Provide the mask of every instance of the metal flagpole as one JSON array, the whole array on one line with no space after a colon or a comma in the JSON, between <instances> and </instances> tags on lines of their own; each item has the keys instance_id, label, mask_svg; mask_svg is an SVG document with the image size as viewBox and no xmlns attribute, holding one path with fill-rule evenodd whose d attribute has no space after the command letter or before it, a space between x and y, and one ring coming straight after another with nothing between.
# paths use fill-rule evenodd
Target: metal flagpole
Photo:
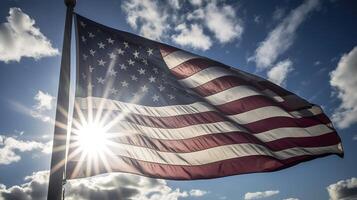
<instances>
[{"instance_id":1,"label":"metal flagpole","mask_svg":"<svg viewBox=\"0 0 357 200\"><path fill-rule=\"evenodd\" d=\"M64 38L62 52L60 75L58 92L57 99L57 103L53 143L50 174L49 182L47 200L62 200L62 196L65 165L67 131L68 123L69 92L70 90L70 59L71 39L73 11L77 0L64 0L67 8L64 34Z\"/></svg>"}]
</instances>

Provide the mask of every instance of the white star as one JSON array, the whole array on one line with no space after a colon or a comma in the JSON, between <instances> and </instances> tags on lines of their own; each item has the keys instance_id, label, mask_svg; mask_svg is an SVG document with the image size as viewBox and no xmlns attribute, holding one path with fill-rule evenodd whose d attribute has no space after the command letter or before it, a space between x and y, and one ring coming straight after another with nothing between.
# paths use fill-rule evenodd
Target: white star
<instances>
[{"instance_id":1,"label":"white star","mask_svg":"<svg viewBox=\"0 0 357 200\"><path fill-rule=\"evenodd\" d=\"M143 58L142 61L145 65L149 65L148 64L147 60Z\"/></svg>"},{"instance_id":2,"label":"white star","mask_svg":"<svg viewBox=\"0 0 357 200\"><path fill-rule=\"evenodd\" d=\"M147 86L145 85L141 87L142 92L147 92L148 90Z\"/></svg>"},{"instance_id":3,"label":"white star","mask_svg":"<svg viewBox=\"0 0 357 200\"><path fill-rule=\"evenodd\" d=\"M99 48L104 49L105 48L105 44L101 42L99 43L98 44Z\"/></svg>"},{"instance_id":4,"label":"white star","mask_svg":"<svg viewBox=\"0 0 357 200\"><path fill-rule=\"evenodd\" d=\"M118 53L118 54L123 55L124 55L125 52L120 48L118 49L116 49Z\"/></svg>"},{"instance_id":5,"label":"white star","mask_svg":"<svg viewBox=\"0 0 357 200\"><path fill-rule=\"evenodd\" d=\"M129 83L125 82L127 81L123 81L122 82L121 81L122 87L128 87Z\"/></svg>"},{"instance_id":6,"label":"white star","mask_svg":"<svg viewBox=\"0 0 357 200\"><path fill-rule=\"evenodd\" d=\"M82 41L82 42L86 42L87 39L83 36L81 37Z\"/></svg>"},{"instance_id":7,"label":"white star","mask_svg":"<svg viewBox=\"0 0 357 200\"><path fill-rule=\"evenodd\" d=\"M94 69L94 66L93 68L90 64L89 67L89 72L92 73Z\"/></svg>"},{"instance_id":8,"label":"white star","mask_svg":"<svg viewBox=\"0 0 357 200\"><path fill-rule=\"evenodd\" d=\"M116 57L116 56L113 52L108 54L110 58L111 59L115 59Z\"/></svg>"},{"instance_id":9,"label":"white star","mask_svg":"<svg viewBox=\"0 0 357 200\"><path fill-rule=\"evenodd\" d=\"M139 52L137 50L133 53L134 57L135 58L139 58Z\"/></svg>"},{"instance_id":10,"label":"white star","mask_svg":"<svg viewBox=\"0 0 357 200\"><path fill-rule=\"evenodd\" d=\"M170 99L171 100L175 99L175 96L170 94L168 96Z\"/></svg>"},{"instance_id":11,"label":"white star","mask_svg":"<svg viewBox=\"0 0 357 200\"><path fill-rule=\"evenodd\" d=\"M89 32L88 34L90 38L94 38L95 36L93 33Z\"/></svg>"},{"instance_id":12,"label":"white star","mask_svg":"<svg viewBox=\"0 0 357 200\"><path fill-rule=\"evenodd\" d=\"M85 81L87 77L85 73L82 73L82 77Z\"/></svg>"},{"instance_id":13,"label":"white star","mask_svg":"<svg viewBox=\"0 0 357 200\"><path fill-rule=\"evenodd\" d=\"M92 49L90 49L90 53L93 57L96 51Z\"/></svg>"},{"instance_id":14,"label":"white star","mask_svg":"<svg viewBox=\"0 0 357 200\"><path fill-rule=\"evenodd\" d=\"M129 66L130 65L134 65L135 61L134 61L130 59L128 61Z\"/></svg>"},{"instance_id":15,"label":"white star","mask_svg":"<svg viewBox=\"0 0 357 200\"><path fill-rule=\"evenodd\" d=\"M85 54L83 54L83 60L87 60L88 56Z\"/></svg>"},{"instance_id":16,"label":"white star","mask_svg":"<svg viewBox=\"0 0 357 200\"><path fill-rule=\"evenodd\" d=\"M140 75L144 75L145 74L145 70L141 68L138 70L138 71Z\"/></svg>"},{"instance_id":17,"label":"white star","mask_svg":"<svg viewBox=\"0 0 357 200\"><path fill-rule=\"evenodd\" d=\"M166 88L162 85L158 85L160 86L158 87L160 91L162 91Z\"/></svg>"},{"instance_id":18,"label":"white star","mask_svg":"<svg viewBox=\"0 0 357 200\"><path fill-rule=\"evenodd\" d=\"M109 44L114 44L114 40L110 38L107 39L107 40Z\"/></svg>"},{"instance_id":19,"label":"white star","mask_svg":"<svg viewBox=\"0 0 357 200\"><path fill-rule=\"evenodd\" d=\"M120 64L120 69L125 70L127 69L127 66L124 64Z\"/></svg>"},{"instance_id":20,"label":"white star","mask_svg":"<svg viewBox=\"0 0 357 200\"><path fill-rule=\"evenodd\" d=\"M148 48L147 52L149 56L153 54L153 49L149 48Z\"/></svg>"},{"instance_id":21,"label":"white star","mask_svg":"<svg viewBox=\"0 0 357 200\"><path fill-rule=\"evenodd\" d=\"M112 89L109 89L109 93L112 94L117 94L118 90L114 88L110 88Z\"/></svg>"},{"instance_id":22,"label":"white star","mask_svg":"<svg viewBox=\"0 0 357 200\"><path fill-rule=\"evenodd\" d=\"M136 81L139 79L134 75L132 75L131 78L131 80Z\"/></svg>"},{"instance_id":23,"label":"white star","mask_svg":"<svg viewBox=\"0 0 357 200\"><path fill-rule=\"evenodd\" d=\"M125 48L129 48L129 46L128 42L123 42L123 43L125 47Z\"/></svg>"},{"instance_id":24,"label":"white star","mask_svg":"<svg viewBox=\"0 0 357 200\"><path fill-rule=\"evenodd\" d=\"M97 78L97 82L100 84L104 84L104 80L105 81L102 77L98 77L100 78Z\"/></svg>"},{"instance_id":25,"label":"white star","mask_svg":"<svg viewBox=\"0 0 357 200\"><path fill-rule=\"evenodd\" d=\"M159 100L159 96L155 94L156 95L152 96L153 101L156 102Z\"/></svg>"},{"instance_id":26,"label":"white star","mask_svg":"<svg viewBox=\"0 0 357 200\"><path fill-rule=\"evenodd\" d=\"M152 76L150 76L149 79L150 83L156 82L156 78Z\"/></svg>"},{"instance_id":27,"label":"white star","mask_svg":"<svg viewBox=\"0 0 357 200\"><path fill-rule=\"evenodd\" d=\"M81 21L80 24L83 28L84 27L87 25L85 23Z\"/></svg>"},{"instance_id":28,"label":"white star","mask_svg":"<svg viewBox=\"0 0 357 200\"><path fill-rule=\"evenodd\" d=\"M102 60L98 60L98 65L103 66L104 66L106 62L101 59Z\"/></svg>"},{"instance_id":29,"label":"white star","mask_svg":"<svg viewBox=\"0 0 357 200\"><path fill-rule=\"evenodd\" d=\"M112 68L111 67L108 71L109 75L112 76L116 76L117 72L118 71L116 71Z\"/></svg>"}]
</instances>

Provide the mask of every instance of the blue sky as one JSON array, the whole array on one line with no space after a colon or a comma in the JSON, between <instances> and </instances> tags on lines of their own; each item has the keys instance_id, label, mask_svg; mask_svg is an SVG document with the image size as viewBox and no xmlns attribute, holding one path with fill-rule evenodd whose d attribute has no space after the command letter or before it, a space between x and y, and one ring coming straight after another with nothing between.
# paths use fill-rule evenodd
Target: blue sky
<instances>
[{"instance_id":1,"label":"blue sky","mask_svg":"<svg viewBox=\"0 0 357 200\"><path fill-rule=\"evenodd\" d=\"M264 77L321 106L333 121L342 139L346 157L330 156L305 163L277 172L242 175L209 180L191 181L171 181L153 180L131 175L115 174L68 183L67 188L67 199L87 199L80 192L101 196L103 193L115 191L127 199L232 199L298 199L302 200L325 199L357 199L357 159L354 154L357 150L357 97L355 91L357 87L357 12L357 3L351 0L317 1L203 1L199 0L169 1L108 0L104 1L87 0L78 2L75 11L86 17L108 26L158 40L217 60L245 71ZM0 198L9 199L24 197L38 199L45 196L47 175L50 164L50 151L53 128L54 108L57 94L65 12L65 7L62 1L20 0L2 0L0 6ZM102 188L103 192L99 192L92 188Z\"/></svg>"}]
</instances>

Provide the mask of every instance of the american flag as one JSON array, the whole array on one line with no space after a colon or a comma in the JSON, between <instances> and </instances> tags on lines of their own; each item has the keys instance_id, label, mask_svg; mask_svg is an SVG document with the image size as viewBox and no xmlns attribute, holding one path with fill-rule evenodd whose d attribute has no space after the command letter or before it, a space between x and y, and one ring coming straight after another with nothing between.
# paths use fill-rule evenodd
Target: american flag
<instances>
[{"instance_id":1,"label":"american flag","mask_svg":"<svg viewBox=\"0 0 357 200\"><path fill-rule=\"evenodd\" d=\"M175 179L206 179L247 173L273 171L285 168L315 158L332 154L343 155L341 141L330 121L319 106L312 104L292 93L262 78L198 55L132 34L106 27L76 14L77 62L77 76L73 130L85 123L95 121L106 126L110 136L110 143L105 152L90 161L78 151L76 133L72 130L67 160L67 179L76 178L111 172L127 172L156 178Z\"/></svg>"}]
</instances>

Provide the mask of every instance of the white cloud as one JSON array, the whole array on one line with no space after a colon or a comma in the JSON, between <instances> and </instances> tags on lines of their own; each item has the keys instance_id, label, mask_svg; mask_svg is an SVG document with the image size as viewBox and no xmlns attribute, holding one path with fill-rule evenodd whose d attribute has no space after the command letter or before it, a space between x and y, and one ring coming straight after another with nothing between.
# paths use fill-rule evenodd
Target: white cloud
<instances>
[{"instance_id":1,"label":"white cloud","mask_svg":"<svg viewBox=\"0 0 357 200\"><path fill-rule=\"evenodd\" d=\"M247 200L251 200L264 198L269 197L276 195L280 193L280 191L276 190L267 190L269 191L257 192L249 192L245 194L244 199Z\"/></svg>"},{"instance_id":2,"label":"white cloud","mask_svg":"<svg viewBox=\"0 0 357 200\"><path fill-rule=\"evenodd\" d=\"M195 6L200 6L202 4L202 0L189 0L190 3Z\"/></svg>"},{"instance_id":3,"label":"white cloud","mask_svg":"<svg viewBox=\"0 0 357 200\"><path fill-rule=\"evenodd\" d=\"M53 107L55 97L52 96L48 93L42 92L40 89L36 95L35 95L34 99L36 102L36 103L30 111L31 116L38 118L45 122L47 122L51 121L51 118L47 115L46 111L48 111L52 109Z\"/></svg>"},{"instance_id":4,"label":"white cloud","mask_svg":"<svg viewBox=\"0 0 357 200\"><path fill-rule=\"evenodd\" d=\"M167 29L169 28L166 21L168 16L165 10L160 8L157 1L126 0L122 3L122 7L123 11L128 15L126 19L129 25L135 30L139 30L140 34L151 39L160 40Z\"/></svg>"},{"instance_id":5,"label":"white cloud","mask_svg":"<svg viewBox=\"0 0 357 200\"><path fill-rule=\"evenodd\" d=\"M225 5L219 8L214 0L206 6L205 11L205 22L208 29L213 32L216 39L221 43L226 43L232 41L232 40L241 38L243 31L243 27L233 8L229 5Z\"/></svg>"},{"instance_id":6,"label":"white cloud","mask_svg":"<svg viewBox=\"0 0 357 200\"><path fill-rule=\"evenodd\" d=\"M21 160L21 155L20 157L19 152L35 151L35 150L40 151L44 153L48 153L52 152L48 149L48 144L46 144L39 142L33 141L27 140L29 141L20 140L15 137L9 137L1 135L0 136L0 165L7 165L12 163Z\"/></svg>"},{"instance_id":7,"label":"white cloud","mask_svg":"<svg viewBox=\"0 0 357 200\"><path fill-rule=\"evenodd\" d=\"M336 89L337 97L342 101L339 107L335 111L333 115L332 120L336 123L338 127L342 128L346 128L353 124L357 122L357 95L356 91L357 85L357 45L348 53L343 55L339 61L337 66L335 70L330 73L330 85Z\"/></svg>"},{"instance_id":8,"label":"white cloud","mask_svg":"<svg viewBox=\"0 0 357 200\"><path fill-rule=\"evenodd\" d=\"M254 17L254 21L257 25L258 24L261 22L261 16L257 15L255 15Z\"/></svg>"},{"instance_id":9,"label":"white cloud","mask_svg":"<svg viewBox=\"0 0 357 200\"><path fill-rule=\"evenodd\" d=\"M270 32L265 40L261 42L255 52L255 55L249 58L248 61L254 60L256 63L258 68L262 69L270 67L276 61L278 57L291 47L293 43L296 34L295 33L298 28L308 15L311 12L320 5L318 0L307 0L302 4L298 7L291 11L287 17Z\"/></svg>"},{"instance_id":10,"label":"white cloud","mask_svg":"<svg viewBox=\"0 0 357 200\"><path fill-rule=\"evenodd\" d=\"M39 28L35 27L35 20L31 18L19 8L10 8L9 12L9 16L7 18L7 22L0 24L0 61L8 62L11 61L20 61L22 57L28 57L36 59L39 59L43 57L50 56L59 55L58 49L53 48L51 42L41 33Z\"/></svg>"},{"instance_id":11,"label":"white cloud","mask_svg":"<svg viewBox=\"0 0 357 200\"><path fill-rule=\"evenodd\" d=\"M42 92L40 89L36 95L35 95L34 99L37 101L35 106L34 107L39 110L51 110L53 105L53 101L55 98L48 93Z\"/></svg>"},{"instance_id":12,"label":"white cloud","mask_svg":"<svg viewBox=\"0 0 357 200\"><path fill-rule=\"evenodd\" d=\"M173 9L180 9L181 7L179 0L170 0L168 1L169 3Z\"/></svg>"},{"instance_id":13,"label":"white cloud","mask_svg":"<svg viewBox=\"0 0 357 200\"><path fill-rule=\"evenodd\" d=\"M332 184L327 187L327 190L329 194L330 198L330 200L352 200L357 199L357 178L353 178L345 180L342 180L336 183Z\"/></svg>"},{"instance_id":14,"label":"white cloud","mask_svg":"<svg viewBox=\"0 0 357 200\"><path fill-rule=\"evenodd\" d=\"M203 33L203 30L201 26L197 24L193 24L189 27L188 28L186 24L180 24L174 29L180 33L177 34L172 36L173 41L178 44L182 46L188 46L193 48L196 49L206 50L210 48L212 44L211 40L208 36Z\"/></svg>"},{"instance_id":15,"label":"white cloud","mask_svg":"<svg viewBox=\"0 0 357 200\"><path fill-rule=\"evenodd\" d=\"M267 75L269 80L279 85L285 85L286 83L287 76L293 69L292 62L288 59L287 59L278 63L268 71Z\"/></svg>"},{"instance_id":16,"label":"white cloud","mask_svg":"<svg viewBox=\"0 0 357 200\"><path fill-rule=\"evenodd\" d=\"M354 135L353 138L353 140L357 140L357 135Z\"/></svg>"},{"instance_id":17,"label":"white cloud","mask_svg":"<svg viewBox=\"0 0 357 200\"><path fill-rule=\"evenodd\" d=\"M189 196L200 197L206 195L208 192L204 190L195 189L191 189L193 190L190 190L189 194L191 195Z\"/></svg>"},{"instance_id":18,"label":"white cloud","mask_svg":"<svg viewBox=\"0 0 357 200\"><path fill-rule=\"evenodd\" d=\"M192 196L189 192L180 190L178 187L174 189L168 186L166 181L157 179L152 179L134 175L119 173L113 173L90 178L73 180L67 181L65 193L65 200L104 199L138 200L158 200L162 199L169 200L176 200L187 197ZM25 178L25 183L20 185L16 185L8 188L4 185L0 184L0 198L7 200L14 199L37 200L43 200L47 198L48 176L48 171L40 171L32 174L32 175Z\"/></svg>"},{"instance_id":19,"label":"white cloud","mask_svg":"<svg viewBox=\"0 0 357 200\"><path fill-rule=\"evenodd\" d=\"M283 17L285 13L285 9L278 7L276 7L273 14L273 19L275 20L279 20Z\"/></svg>"},{"instance_id":20,"label":"white cloud","mask_svg":"<svg viewBox=\"0 0 357 200\"><path fill-rule=\"evenodd\" d=\"M204 10L201 8L199 8L197 9L192 12L188 13L187 18L187 20L193 20L204 19L205 15Z\"/></svg>"}]
</instances>

